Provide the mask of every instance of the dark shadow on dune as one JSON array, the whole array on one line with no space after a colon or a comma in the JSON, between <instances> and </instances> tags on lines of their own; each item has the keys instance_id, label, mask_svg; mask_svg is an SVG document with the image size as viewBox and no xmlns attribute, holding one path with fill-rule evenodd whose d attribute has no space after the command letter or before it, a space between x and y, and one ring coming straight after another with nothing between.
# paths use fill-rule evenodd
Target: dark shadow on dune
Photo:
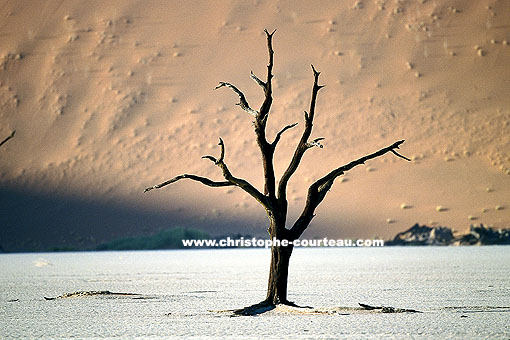
<instances>
[{"instance_id":1,"label":"dark shadow on dune","mask_svg":"<svg viewBox=\"0 0 510 340\"><path fill-rule=\"evenodd\" d=\"M37 194L0 187L0 205L2 209L0 216L0 251L9 252L54 251L92 250L101 244L124 237L151 235L172 228L178 227L202 230L213 236L228 234L242 226L243 232L249 232L250 226L255 226L253 221L229 219L222 220L221 224L214 224L207 220L199 221L184 214L170 211L152 211L134 206L127 206L110 202L93 201L74 196L65 197L52 194Z\"/></svg>"}]
</instances>

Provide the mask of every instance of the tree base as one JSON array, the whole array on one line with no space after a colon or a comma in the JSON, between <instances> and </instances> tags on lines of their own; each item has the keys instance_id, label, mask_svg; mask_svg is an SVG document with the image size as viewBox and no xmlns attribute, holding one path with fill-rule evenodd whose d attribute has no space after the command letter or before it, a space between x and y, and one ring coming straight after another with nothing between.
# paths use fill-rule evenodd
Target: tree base
<instances>
[{"instance_id":1,"label":"tree base","mask_svg":"<svg viewBox=\"0 0 510 340\"><path fill-rule=\"evenodd\" d=\"M236 310L233 310L233 316L254 316L259 315L274 309L279 305L290 306L290 307L303 308L311 309L314 307L306 306L299 306L293 302L287 301L276 304L267 300L262 301L262 302Z\"/></svg>"},{"instance_id":2,"label":"tree base","mask_svg":"<svg viewBox=\"0 0 510 340\"><path fill-rule=\"evenodd\" d=\"M281 309L277 310L278 312L296 314L317 314L340 315L346 315L362 313L409 313L424 313L421 311L413 309L398 308L387 306L373 306L360 303L360 307L346 307L324 308L315 308L308 306L301 306L289 301L275 304L267 300L262 301L262 302L236 310L231 310L228 312L232 312L232 316L256 316L273 310L280 306L285 306ZM290 309L284 307L292 307Z\"/></svg>"}]
</instances>

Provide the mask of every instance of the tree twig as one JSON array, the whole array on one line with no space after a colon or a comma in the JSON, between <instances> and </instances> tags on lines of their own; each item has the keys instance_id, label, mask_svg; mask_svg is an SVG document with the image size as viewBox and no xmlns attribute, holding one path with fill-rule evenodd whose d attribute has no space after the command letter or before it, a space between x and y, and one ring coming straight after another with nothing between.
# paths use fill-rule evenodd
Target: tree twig
<instances>
[{"instance_id":1,"label":"tree twig","mask_svg":"<svg viewBox=\"0 0 510 340\"><path fill-rule=\"evenodd\" d=\"M296 123L290 124L281 129L277 134L275 139L272 144L273 147L275 148L280 139L282 134L286 131L298 125L297 121Z\"/></svg>"},{"instance_id":2,"label":"tree twig","mask_svg":"<svg viewBox=\"0 0 510 340\"><path fill-rule=\"evenodd\" d=\"M245 97L245 96L237 87L230 83L226 82L220 82L215 88L215 90L220 88L222 87L226 87L230 88L239 96L240 102L235 105L239 105L242 109L250 114L255 117L258 115L258 112L250 107Z\"/></svg>"},{"instance_id":3,"label":"tree twig","mask_svg":"<svg viewBox=\"0 0 510 340\"><path fill-rule=\"evenodd\" d=\"M266 83L264 82L253 73L253 71L250 71L250 75L253 80L264 89L265 89L266 85Z\"/></svg>"},{"instance_id":4,"label":"tree twig","mask_svg":"<svg viewBox=\"0 0 510 340\"><path fill-rule=\"evenodd\" d=\"M311 148L315 146L321 148L323 148L323 146L320 142L320 141L326 139L322 137L321 138L317 138L305 144L307 148Z\"/></svg>"},{"instance_id":5,"label":"tree twig","mask_svg":"<svg viewBox=\"0 0 510 340\"><path fill-rule=\"evenodd\" d=\"M402 158L408 161L410 161L412 160L400 154L393 149L392 148L391 152L398 157Z\"/></svg>"},{"instance_id":6,"label":"tree twig","mask_svg":"<svg viewBox=\"0 0 510 340\"><path fill-rule=\"evenodd\" d=\"M9 136L5 138L1 143L0 141L0 148L3 145L12 138L13 138L16 132L16 130L13 130Z\"/></svg>"}]
</instances>

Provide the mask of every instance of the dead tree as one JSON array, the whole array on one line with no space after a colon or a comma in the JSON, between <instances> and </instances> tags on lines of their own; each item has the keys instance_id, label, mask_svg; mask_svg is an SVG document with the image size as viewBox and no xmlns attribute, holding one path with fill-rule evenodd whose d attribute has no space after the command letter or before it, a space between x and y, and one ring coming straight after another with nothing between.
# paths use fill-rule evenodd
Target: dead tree
<instances>
[{"instance_id":1,"label":"dead tree","mask_svg":"<svg viewBox=\"0 0 510 340\"><path fill-rule=\"evenodd\" d=\"M314 79L309 111L304 113L304 129L290 163L277 184L273 162L275 150L284 132L296 126L296 123L285 126L276 135L272 142L268 141L266 134L266 125L269 115L272 102L273 54L272 39L275 32L270 33L265 30L269 55L265 82L251 72L251 78L263 89L265 96L263 103L258 111L251 108L243 93L233 84L226 82L220 82L216 89L227 87L234 91L239 96L239 106L253 117L253 124L257 143L261 153L264 177L264 188L262 193L247 181L232 174L225 162L225 146L223 140L219 139L220 154L218 158L211 156L203 156L220 168L223 173L224 181L216 181L200 176L189 174L182 174L160 184L147 188L144 192L164 187L183 179L190 179L211 187L237 186L250 195L263 206L269 219L268 233L271 240L286 240L290 243L286 246L273 245L271 249L271 260L266 299L260 303L237 312L244 314L257 309L262 309L279 304L293 304L287 300L287 284L289 260L293 250L292 242L300 237L310 224L315 215L315 211L333 185L335 179L356 166L363 164L367 161L390 152L399 157L408 160L396 151L405 140L398 141L378 151L360 158L333 170L310 185L305 206L301 214L291 227L287 229L287 213L288 209L287 188L289 181L296 171L306 151L315 146L322 148L320 141L325 138L310 139L312 131L318 93L324 86L319 84L319 72L312 66Z\"/></svg>"}]
</instances>

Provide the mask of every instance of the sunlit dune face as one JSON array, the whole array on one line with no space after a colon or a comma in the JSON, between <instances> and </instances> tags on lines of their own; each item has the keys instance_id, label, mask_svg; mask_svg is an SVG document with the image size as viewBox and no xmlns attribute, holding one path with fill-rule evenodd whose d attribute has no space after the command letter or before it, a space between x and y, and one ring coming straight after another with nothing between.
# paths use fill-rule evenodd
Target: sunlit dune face
<instances>
[{"instance_id":1,"label":"sunlit dune face","mask_svg":"<svg viewBox=\"0 0 510 340\"><path fill-rule=\"evenodd\" d=\"M406 140L401 151L412 159L411 165L398 163L390 156L375 160L337 180L308 232L310 236L350 237L391 236L416 223L447 226L462 231L474 223L503 227L510 226L510 100L508 96L510 27L506 23L510 4L502 1L489 6L474 1L453 6L448 1L383 2L363 1L317 5L306 1L275 4L271 2L178 3L119 1L84 5L72 2L8 2L0 11L4 20L0 30L0 70L1 140L16 129L16 136L0 148L0 187L32 194L47 194L121 205L176 217L170 221L197 226L219 234L234 231L241 220L249 221L246 228L250 234L265 235L267 220L259 205L243 192L230 188L204 188L196 184L180 183L159 192L142 195L143 189L185 172L222 180L221 171L201 156L219 156L218 136L225 141L225 159L233 173L263 190L262 168L250 116L235 105L238 96L228 91L212 91L219 81L228 81L242 89L251 106L259 107L264 95L250 77L251 70L262 79L266 72L267 54L263 29L275 29L274 101L266 132L271 141L282 127L297 122L297 126L284 134L275 155L275 168L278 179L287 166L303 127L303 110L308 110L313 79L309 66L312 62L321 72L321 81L326 85L318 99L313 138L324 137L322 147L309 152L289 186L290 220L297 218L304 204L308 185L332 169L402 138ZM120 225L105 227L99 219L91 222L90 232L106 239L123 232ZM65 216L66 211L56 209L54 216ZM153 224L143 227L150 231L161 227ZM29 206L33 215L40 213L36 206Z\"/></svg>"}]
</instances>

